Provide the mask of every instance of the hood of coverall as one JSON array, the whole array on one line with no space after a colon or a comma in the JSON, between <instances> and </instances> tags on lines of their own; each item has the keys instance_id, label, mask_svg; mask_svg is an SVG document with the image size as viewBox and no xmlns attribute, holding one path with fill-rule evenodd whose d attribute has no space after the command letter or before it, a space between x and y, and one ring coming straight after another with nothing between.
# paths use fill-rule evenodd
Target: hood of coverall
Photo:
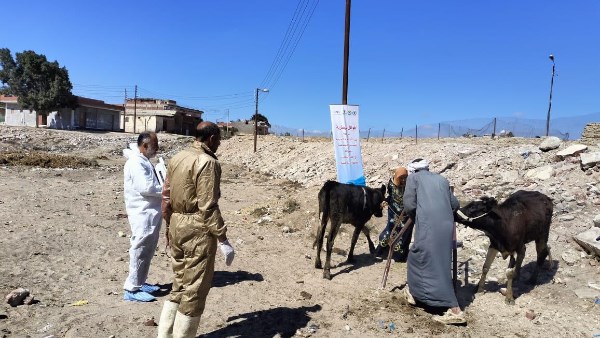
<instances>
[{"instance_id":1,"label":"hood of coverall","mask_svg":"<svg viewBox=\"0 0 600 338\"><path fill-rule=\"evenodd\" d=\"M137 143L133 142L131 143L129 143L129 148L127 149L123 149L123 156L127 159L128 159L132 156L136 155L141 154L137 145Z\"/></svg>"}]
</instances>

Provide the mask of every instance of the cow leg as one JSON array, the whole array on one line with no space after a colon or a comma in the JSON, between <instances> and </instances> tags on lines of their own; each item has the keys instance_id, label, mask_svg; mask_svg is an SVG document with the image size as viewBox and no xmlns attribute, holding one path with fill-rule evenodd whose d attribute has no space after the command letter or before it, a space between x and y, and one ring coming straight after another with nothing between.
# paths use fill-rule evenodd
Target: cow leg
<instances>
[{"instance_id":1,"label":"cow leg","mask_svg":"<svg viewBox=\"0 0 600 338\"><path fill-rule=\"evenodd\" d=\"M331 280L330 266L331 256L333 250L334 240L341 225L341 221L334 216L331 220L331 226L330 231L328 237L326 248L326 255L324 268L323 273L323 278Z\"/></svg>"},{"instance_id":2,"label":"cow leg","mask_svg":"<svg viewBox=\"0 0 600 338\"><path fill-rule=\"evenodd\" d=\"M318 230L317 237L315 241L317 248L315 263L315 268L320 269L322 268L321 258L320 258L326 227L329 215L327 215L323 214L320 226Z\"/></svg>"},{"instance_id":3,"label":"cow leg","mask_svg":"<svg viewBox=\"0 0 600 338\"><path fill-rule=\"evenodd\" d=\"M515 280L519 280L520 276L520 271L524 257L525 257L526 248L524 244L519 250L517 253L516 264L514 268L515 269L514 278Z\"/></svg>"},{"instance_id":4,"label":"cow leg","mask_svg":"<svg viewBox=\"0 0 600 338\"><path fill-rule=\"evenodd\" d=\"M483 268L482 274L478 285L478 289L477 292L479 293L484 291L484 286L486 279L487 274L498 252L499 251L495 249L490 246L487 253L485 262Z\"/></svg>"},{"instance_id":5,"label":"cow leg","mask_svg":"<svg viewBox=\"0 0 600 338\"><path fill-rule=\"evenodd\" d=\"M353 253L358 237L365 226L364 227L364 223L362 226L355 226L351 241L351 245L350 248L346 262L349 263L354 263L354 260Z\"/></svg>"},{"instance_id":6,"label":"cow leg","mask_svg":"<svg viewBox=\"0 0 600 338\"><path fill-rule=\"evenodd\" d=\"M537 263L531 276L527 283L535 284L537 280L538 272L539 274L539 269L543 264L546 258L546 256L550 256L551 266L552 264L552 258L549 251L549 247L546 241L542 240L537 240L536 243L537 259Z\"/></svg>"},{"instance_id":7,"label":"cow leg","mask_svg":"<svg viewBox=\"0 0 600 338\"><path fill-rule=\"evenodd\" d=\"M515 265L515 258L513 254L511 254L509 260L508 268L513 268Z\"/></svg>"},{"instance_id":8,"label":"cow leg","mask_svg":"<svg viewBox=\"0 0 600 338\"><path fill-rule=\"evenodd\" d=\"M515 303L513 295L513 280L515 273L515 268L509 268L506 270L507 282L507 289L506 294L505 303L510 305L514 305Z\"/></svg>"},{"instance_id":9,"label":"cow leg","mask_svg":"<svg viewBox=\"0 0 600 338\"><path fill-rule=\"evenodd\" d=\"M369 228L365 225L362 229L363 234L366 236L368 242L370 255L375 253L375 248L374 244L371 240L370 237L370 232Z\"/></svg>"}]
</instances>

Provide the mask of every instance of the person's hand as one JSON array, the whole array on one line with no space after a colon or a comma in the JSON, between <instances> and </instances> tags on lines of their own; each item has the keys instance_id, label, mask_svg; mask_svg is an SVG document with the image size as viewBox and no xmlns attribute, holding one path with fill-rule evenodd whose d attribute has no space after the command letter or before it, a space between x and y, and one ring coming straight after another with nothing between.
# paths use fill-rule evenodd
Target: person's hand
<instances>
[{"instance_id":1,"label":"person's hand","mask_svg":"<svg viewBox=\"0 0 600 338\"><path fill-rule=\"evenodd\" d=\"M235 255L235 251L233 247L230 244L228 240L226 240L222 242L219 242L219 247L221 251L225 258L225 262L227 266L230 266L233 260Z\"/></svg>"}]
</instances>

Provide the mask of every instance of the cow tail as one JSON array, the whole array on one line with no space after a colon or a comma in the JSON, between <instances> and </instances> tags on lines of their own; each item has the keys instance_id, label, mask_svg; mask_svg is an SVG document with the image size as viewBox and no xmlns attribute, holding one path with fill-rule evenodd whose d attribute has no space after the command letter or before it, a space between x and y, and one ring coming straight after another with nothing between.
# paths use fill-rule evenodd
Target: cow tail
<instances>
[{"instance_id":1,"label":"cow tail","mask_svg":"<svg viewBox=\"0 0 600 338\"><path fill-rule=\"evenodd\" d=\"M330 192L336 182L332 181L327 181L324 185L319 194L319 215L321 219L321 214L326 215L330 214L329 213L330 201Z\"/></svg>"},{"instance_id":2,"label":"cow tail","mask_svg":"<svg viewBox=\"0 0 600 338\"><path fill-rule=\"evenodd\" d=\"M334 181L327 181L324 185L319 192L318 196L319 206L319 218L321 221L319 225L319 229L317 231L317 235L313 244L313 248L315 248L318 240L319 240L319 235L321 227L326 227L329 215L330 203L330 192L335 183Z\"/></svg>"}]
</instances>

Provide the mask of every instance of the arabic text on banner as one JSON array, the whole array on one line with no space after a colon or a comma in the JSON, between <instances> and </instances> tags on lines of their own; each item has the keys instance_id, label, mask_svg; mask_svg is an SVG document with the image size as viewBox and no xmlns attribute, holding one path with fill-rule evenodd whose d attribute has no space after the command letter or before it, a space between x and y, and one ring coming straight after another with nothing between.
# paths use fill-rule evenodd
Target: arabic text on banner
<instances>
[{"instance_id":1,"label":"arabic text on banner","mask_svg":"<svg viewBox=\"0 0 600 338\"><path fill-rule=\"evenodd\" d=\"M358 121L359 119L359 106L353 105L330 105L330 109L332 125L332 133L335 152L337 175L338 182L364 186L366 185L363 168L360 144L359 127Z\"/></svg>"}]
</instances>

